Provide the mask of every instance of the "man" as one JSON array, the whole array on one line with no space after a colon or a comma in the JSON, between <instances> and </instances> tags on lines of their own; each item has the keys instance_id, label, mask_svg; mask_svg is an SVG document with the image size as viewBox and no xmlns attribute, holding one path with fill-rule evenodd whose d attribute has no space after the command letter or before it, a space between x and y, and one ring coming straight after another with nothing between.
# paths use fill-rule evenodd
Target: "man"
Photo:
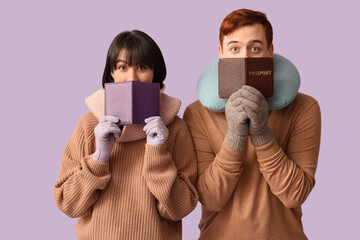
<instances>
[{"instance_id":1,"label":"man","mask_svg":"<svg viewBox=\"0 0 360 240\"><path fill-rule=\"evenodd\" d=\"M197 186L202 206L202 217L199 225L200 231L200 239L287 239L307 239L304 233L301 220L302 213L301 206L308 196L315 184L315 175L320 143L320 127L321 121L319 105L315 99L300 92L286 108L269 112L267 102L259 91L249 86L244 86L230 96L225 108L225 113L213 112L207 109L198 101L188 106L183 116L190 128L196 150L199 171ZM230 13L223 21L220 28L219 58L237 57L273 57L272 28L264 13L241 9Z\"/></svg>"}]
</instances>

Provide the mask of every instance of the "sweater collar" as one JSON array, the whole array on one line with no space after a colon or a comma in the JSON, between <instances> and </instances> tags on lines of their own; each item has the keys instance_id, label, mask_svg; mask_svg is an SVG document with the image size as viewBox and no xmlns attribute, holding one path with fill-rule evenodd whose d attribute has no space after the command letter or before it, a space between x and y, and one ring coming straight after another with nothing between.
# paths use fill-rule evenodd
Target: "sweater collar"
<instances>
[{"instance_id":1,"label":"sweater collar","mask_svg":"<svg viewBox=\"0 0 360 240\"><path fill-rule=\"evenodd\" d=\"M181 101L179 99L171 97L163 93L164 89L163 87L160 94L160 115L166 125L171 123L178 113L181 105ZM94 114L99 121L104 115L104 105L105 93L104 89L100 89L85 99L85 102L90 111ZM128 124L130 125L125 125L122 131L121 137L116 141L121 142L127 142L134 141L146 138L146 134L143 130L143 125L133 124Z\"/></svg>"}]
</instances>

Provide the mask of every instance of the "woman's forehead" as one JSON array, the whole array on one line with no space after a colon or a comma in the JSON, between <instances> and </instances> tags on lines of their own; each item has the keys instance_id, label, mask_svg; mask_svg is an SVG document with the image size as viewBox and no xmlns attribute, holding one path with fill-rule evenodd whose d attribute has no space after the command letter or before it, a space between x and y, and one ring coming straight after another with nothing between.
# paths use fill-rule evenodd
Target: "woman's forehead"
<instances>
[{"instance_id":1,"label":"woman's forehead","mask_svg":"<svg viewBox=\"0 0 360 240\"><path fill-rule=\"evenodd\" d=\"M144 64L147 65L149 64L147 60L150 60L151 58L145 56L145 53L139 49L138 51L128 51L125 47L121 49L120 48L116 61L116 63L122 62L127 64L130 65Z\"/></svg>"}]
</instances>

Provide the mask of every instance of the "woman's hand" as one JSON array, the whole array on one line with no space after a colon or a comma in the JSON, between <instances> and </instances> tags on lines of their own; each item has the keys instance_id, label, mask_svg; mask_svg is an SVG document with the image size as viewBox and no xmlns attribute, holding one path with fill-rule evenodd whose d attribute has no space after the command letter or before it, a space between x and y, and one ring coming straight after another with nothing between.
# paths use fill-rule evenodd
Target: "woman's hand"
<instances>
[{"instance_id":1,"label":"woman's hand","mask_svg":"<svg viewBox=\"0 0 360 240\"><path fill-rule=\"evenodd\" d=\"M117 124L120 121L119 118L112 116L104 116L100 121L98 125L96 126L94 130L96 143L96 150L93 156L98 162L102 162L103 163L107 162L110 156L115 140L115 138L119 138L121 134L121 130Z\"/></svg>"},{"instance_id":2,"label":"woman's hand","mask_svg":"<svg viewBox=\"0 0 360 240\"><path fill-rule=\"evenodd\" d=\"M146 119L145 120L146 124L147 123L143 129L146 133L147 137L147 144L160 146L164 144L168 137L169 131L163 122L163 121L160 116L154 116Z\"/></svg>"}]
</instances>

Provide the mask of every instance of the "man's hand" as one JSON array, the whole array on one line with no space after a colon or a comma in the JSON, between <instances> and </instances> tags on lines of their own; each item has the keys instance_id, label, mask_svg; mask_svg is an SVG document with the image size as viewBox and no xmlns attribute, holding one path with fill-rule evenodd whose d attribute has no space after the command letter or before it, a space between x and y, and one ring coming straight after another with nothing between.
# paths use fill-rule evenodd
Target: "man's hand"
<instances>
[{"instance_id":1,"label":"man's hand","mask_svg":"<svg viewBox=\"0 0 360 240\"><path fill-rule=\"evenodd\" d=\"M111 116L104 116L100 121L98 125L96 126L94 130L96 145L96 150L93 156L98 162L102 162L103 163L107 162L110 156L115 140L115 138L119 138L121 134L121 130L117 124L120 121L119 118Z\"/></svg>"},{"instance_id":2,"label":"man's hand","mask_svg":"<svg viewBox=\"0 0 360 240\"><path fill-rule=\"evenodd\" d=\"M254 146L260 146L265 144L270 141L272 137L272 133L268 127L268 115L269 111L268 108L268 104L261 92L254 88L249 86L244 85L238 92L240 96L239 100L246 114L250 120L249 125L249 134L251 141Z\"/></svg>"},{"instance_id":3,"label":"man's hand","mask_svg":"<svg viewBox=\"0 0 360 240\"><path fill-rule=\"evenodd\" d=\"M227 146L233 149L240 150L244 149L246 144L248 133L248 125L247 121L248 117L241 105L240 99L240 95L239 90L231 95L225 107L225 113L228 125L228 130L225 137L224 141Z\"/></svg>"},{"instance_id":4,"label":"man's hand","mask_svg":"<svg viewBox=\"0 0 360 240\"><path fill-rule=\"evenodd\" d=\"M146 133L147 137L147 144L153 145L160 146L164 144L168 137L169 131L163 122L163 121L160 116L154 116L146 119L145 120L146 124L143 129Z\"/></svg>"}]
</instances>

